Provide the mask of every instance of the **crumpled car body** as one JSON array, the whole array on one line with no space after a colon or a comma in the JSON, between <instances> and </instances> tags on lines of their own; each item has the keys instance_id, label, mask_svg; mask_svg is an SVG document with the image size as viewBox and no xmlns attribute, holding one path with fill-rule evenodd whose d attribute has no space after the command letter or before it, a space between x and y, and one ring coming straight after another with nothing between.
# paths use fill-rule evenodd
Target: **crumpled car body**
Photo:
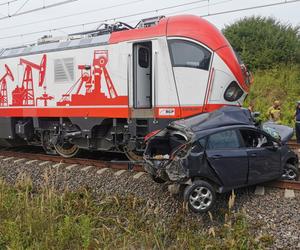
<instances>
[{"instance_id":1,"label":"crumpled car body","mask_svg":"<svg viewBox=\"0 0 300 250\"><path fill-rule=\"evenodd\" d=\"M286 126L269 123L264 124L260 126L256 126L250 112L246 109L235 107L225 107L217 111L200 115L186 119L173 122L166 128L162 130L148 140L146 149L144 154L145 166L146 171L152 175L162 180L182 184L192 183L195 179L206 180L216 188L216 192L222 193L237 188L265 182L281 178L284 174L285 165L289 164L298 167L298 156L288 147L287 143L293 135L293 129Z\"/></svg>"}]
</instances>

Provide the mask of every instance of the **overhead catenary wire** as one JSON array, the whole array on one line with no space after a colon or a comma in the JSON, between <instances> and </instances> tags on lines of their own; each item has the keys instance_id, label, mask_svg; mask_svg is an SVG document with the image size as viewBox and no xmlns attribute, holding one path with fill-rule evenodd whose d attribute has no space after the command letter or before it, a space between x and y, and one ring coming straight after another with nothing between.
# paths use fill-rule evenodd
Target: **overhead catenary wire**
<instances>
[{"instance_id":1,"label":"overhead catenary wire","mask_svg":"<svg viewBox=\"0 0 300 250\"><path fill-rule=\"evenodd\" d=\"M164 14L170 15L173 14L180 13L192 10L208 7L208 4L204 4L206 5L203 5L191 8L185 9L178 11L170 12ZM10 44L9 46L13 47L18 46L22 46L32 44L36 42L36 40L32 40L30 41L19 43L12 45ZM233 1L234 0L222 0L224 1L215 2L217 3L210 4L210 6L214 6L226 3ZM126 23L131 24L136 24L141 19L135 19L127 21L126 22ZM58 31L62 31L60 30L55 30ZM68 35L67 32L66 35ZM140 0L143 1L145 0ZM3 46L6 47L8 46ZM64 31L63 33L65 33Z\"/></svg>"},{"instance_id":2,"label":"overhead catenary wire","mask_svg":"<svg viewBox=\"0 0 300 250\"><path fill-rule=\"evenodd\" d=\"M210 14L209 13L205 15L201 15L201 17L215 16L219 15L228 14L236 12L251 10L257 9L259 8L263 8L275 6L287 4L293 3L300 2L300 0L284 0L284 1L276 3L265 4L263 5L250 7L242 8L231 10L223 11Z\"/></svg>"},{"instance_id":3,"label":"overhead catenary wire","mask_svg":"<svg viewBox=\"0 0 300 250\"><path fill-rule=\"evenodd\" d=\"M8 39L27 36L44 33L47 32L53 32L59 30L68 29L76 27L85 26L89 25L102 23L104 22L113 21L121 19L126 18L142 15L160 11L175 8L175 6L168 6L170 7L166 7L158 9L140 12L121 16L112 18L90 22L59 27L52 29L48 29L32 32L27 33L8 36L0 37L0 40ZM300 2L300 0L289 0L291 1L283 0L285 1L274 3L266 4L253 6L251 7L237 9L224 11L220 12L212 13L201 15L201 17L205 17L219 15L230 13L243 11L256 9L269 7L288 4ZM186 4L182 4L180 5L175 5L178 7L188 5ZM205 0L201 2L208 1L206 0Z\"/></svg>"},{"instance_id":4,"label":"overhead catenary wire","mask_svg":"<svg viewBox=\"0 0 300 250\"><path fill-rule=\"evenodd\" d=\"M15 14L11 15L10 16L8 12L8 15L4 17L2 17L0 19L1 20L2 20L10 18L27 14L43 10L47 9L52 8L66 4L78 1L80 0L66 0L64 1L47 5L44 5L41 7L29 10L21 12L16 12Z\"/></svg>"},{"instance_id":5,"label":"overhead catenary wire","mask_svg":"<svg viewBox=\"0 0 300 250\"><path fill-rule=\"evenodd\" d=\"M26 5L30 0L26 0L22 5L14 14L15 15L19 13Z\"/></svg>"},{"instance_id":6,"label":"overhead catenary wire","mask_svg":"<svg viewBox=\"0 0 300 250\"><path fill-rule=\"evenodd\" d=\"M3 2L5 3L0 3L0 6L9 5L12 3L19 1L20 0L10 0L12 1Z\"/></svg>"},{"instance_id":7,"label":"overhead catenary wire","mask_svg":"<svg viewBox=\"0 0 300 250\"><path fill-rule=\"evenodd\" d=\"M186 3L174 5L157 9L130 14L117 17L100 20L85 23L77 24L50 29L32 32L16 35L1 37L0 36L0 40L17 37L38 34L46 32L51 32L59 30L77 27L95 24L97 24L110 21L114 21L118 19L127 18L146 14L153 13L165 10L177 8L194 4L197 4L201 2L205 2L208 0L197 0L199 1L194 1Z\"/></svg>"},{"instance_id":8,"label":"overhead catenary wire","mask_svg":"<svg viewBox=\"0 0 300 250\"><path fill-rule=\"evenodd\" d=\"M215 6L219 5L233 1L234 0L222 0L224 1L220 1L212 4L207 4L195 7L179 10L171 12L164 13L165 16L166 14L166 16L180 13L184 13L189 11L198 9L205 8L209 6ZM132 19L134 20L129 20L125 22L128 24L133 24L131 25L135 24L141 20L142 19Z\"/></svg>"},{"instance_id":9,"label":"overhead catenary wire","mask_svg":"<svg viewBox=\"0 0 300 250\"><path fill-rule=\"evenodd\" d=\"M118 4L108 6L96 9L85 11L75 13L61 16L56 17L52 18L44 19L32 22L25 23L18 25L11 26L7 26L2 28L0 28L0 30L10 30L16 28L33 25L39 23L43 23L55 20L59 20L71 17L87 14L95 12L99 12L110 9L120 7L126 6L141 2L146 1L144 0L132 0L134 1L130 1Z\"/></svg>"},{"instance_id":10,"label":"overhead catenary wire","mask_svg":"<svg viewBox=\"0 0 300 250\"><path fill-rule=\"evenodd\" d=\"M167 13L167 15L171 15L180 13L184 13L185 12L194 10L207 7L215 6L226 3L233 1L234 0L222 0L224 1L220 1L215 3L209 3L205 5L194 7L178 11L170 12Z\"/></svg>"}]
</instances>

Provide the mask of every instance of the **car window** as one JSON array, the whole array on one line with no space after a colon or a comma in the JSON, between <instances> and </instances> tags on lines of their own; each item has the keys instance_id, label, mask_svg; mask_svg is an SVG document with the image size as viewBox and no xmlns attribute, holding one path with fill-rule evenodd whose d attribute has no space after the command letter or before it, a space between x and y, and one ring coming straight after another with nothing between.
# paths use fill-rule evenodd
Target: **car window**
<instances>
[{"instance_id":1,"label":"car window","mask_svg":"<svg viewBox=\"0 0 300 250\"><path fill-rule=\"evenodd\" d=\"M267 136L262 133L258 132L260 131L250 130L248 130L244 129L246 130L241 130L240 132L246 147L251 148L259 148L268 146L272 146L273 143L272 142Z\"/></svg>"},{"instance_id":2,"label":"car window","mask_svg":"<svg viewBox=\"0 0 300 250\"><path fill-rule=\"evenodd\" d=\"M224 149L231 148L239 148L241 147L238 135L235 130L227 130L209 136L207 144L207 150Z\"/></svg>"},{"instance_id":3,"label":"car window","mask_svg":"<svg viewBox=\"0 0 300 250\"><path fill-rule=\"evenodd\" d=\"M205 146L205 142L206 140L207 139L203 138L199 140L193 145L192 149L192 153L199 153L203 151L204 151Z\"/></svg>"}]
</instances>

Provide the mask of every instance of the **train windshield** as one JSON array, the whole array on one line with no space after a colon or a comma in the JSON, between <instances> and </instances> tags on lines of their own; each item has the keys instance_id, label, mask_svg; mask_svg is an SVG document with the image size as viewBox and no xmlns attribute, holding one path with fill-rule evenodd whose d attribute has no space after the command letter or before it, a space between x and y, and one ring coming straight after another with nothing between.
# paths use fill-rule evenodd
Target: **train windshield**
<instances>
[{"instance_id":1,"label":"train windshield","mask_svg":"<svg viewBox=\"0 0 300 250\"><path fill-rule=\"evenodd\" d=\"M183 40L175 39L173 40L168 40L171 57L173 67L184 67L195 68L204 70L208 70L209 68L211 57L211 52L205 48L204 47L192 42Z\"/></svg>"}]
</instances>

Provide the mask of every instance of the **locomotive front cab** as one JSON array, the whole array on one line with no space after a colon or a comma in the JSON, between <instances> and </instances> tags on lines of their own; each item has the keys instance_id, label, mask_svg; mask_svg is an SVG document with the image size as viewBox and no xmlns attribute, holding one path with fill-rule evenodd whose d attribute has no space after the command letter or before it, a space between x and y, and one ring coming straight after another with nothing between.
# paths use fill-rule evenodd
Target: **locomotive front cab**
<instances>
[{"instance_id":1,"label":"locomotive front cab","mask_svg":"<svg viewBox=\"0 0 300 250\"><path fill-rule=\"evenodd\" d=\"M197 112L202 112L202 108L207 94L206 92L208 81L209 83L211 65L213 57L213 51L205 45L191 39L176 37L168 38L168 44L175 83L177 87L178 97L183 116L188 116L188 110L194 110Z\"/></svg>"},{"instance_id":2,"label":"locomotive front cab","mask_svg":"<svg viewBox=\"0 0 300 250\"><path fill-rule=\"evenodd\" d=\"M183 117L194 115L186 110L194 110L198 112L209 112L219 108L225 105L234 105L241 106L248 93L251 80L251 76L246 67L236 54L222 33L213 25L200 17L192 16L169 17L167 32L169 51L180 103Z\"/></svg>"},{"instance_id":3,"label":"locomotive front cab","mask_svg":"<svg viewBox=\"0 0 300 250\"><path fill-rule=\"evenodd\" d=\"M175 16L166 18L162 18L153 25L134 30L112 34L112 43L126 42L128 50L127 72L129 104L129 118L130 122L128 126L130 137L129 143L125 146L130 150L144 152L144 137L151 132L164 128L171 121L192 116L205 112L210 112L227 105L241 106L248 92L249 84L236 55L228 42L220 31L207 21L197 16Z\"/></svg>"}]
</instances>

